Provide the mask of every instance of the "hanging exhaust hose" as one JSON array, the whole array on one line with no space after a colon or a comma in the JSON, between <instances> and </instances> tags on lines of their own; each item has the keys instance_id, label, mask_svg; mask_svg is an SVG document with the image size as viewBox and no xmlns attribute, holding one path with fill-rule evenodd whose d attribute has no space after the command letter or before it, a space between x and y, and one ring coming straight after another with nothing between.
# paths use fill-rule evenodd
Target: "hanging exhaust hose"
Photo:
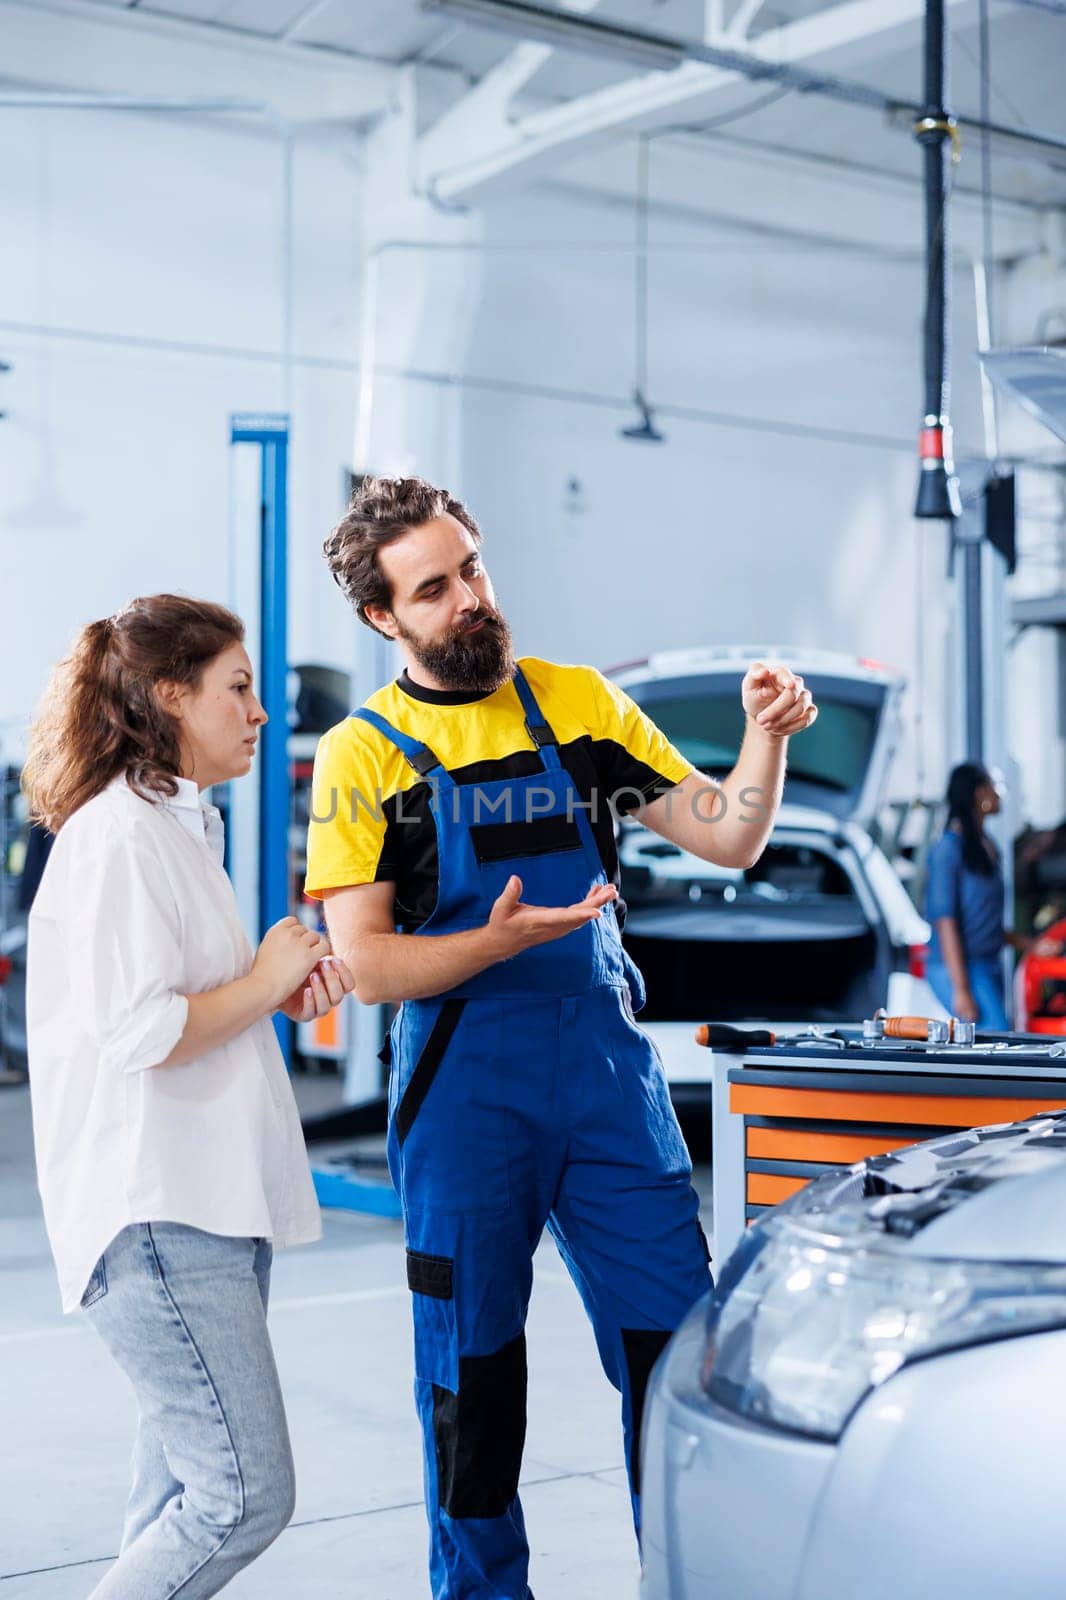
<instances>
[{"instance_id":1,"label":"hanging exhaust hose","mask_svg":"<svg viewBox=\"0 0 1066 1600\"><path fill-rule=\"evenodd\" d=\"M914 130L923 152L925 188L926 282L923 352L924 380L924 415L919 441L920 474L915 513L916 517L951 521L961 512L951 459L948 364L950 289L949 202L949 143L953 151L957 149L955 124L945 107L948 88L944 0L926 0L923 113Z\"/></svg>"}]
</instances>

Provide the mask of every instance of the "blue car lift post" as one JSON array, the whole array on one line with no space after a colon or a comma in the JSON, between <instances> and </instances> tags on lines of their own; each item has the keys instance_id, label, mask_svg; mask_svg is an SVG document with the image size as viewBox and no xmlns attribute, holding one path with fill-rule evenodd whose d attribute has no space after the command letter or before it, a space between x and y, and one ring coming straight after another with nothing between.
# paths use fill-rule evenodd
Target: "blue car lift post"
<instances>
[{"instance_id":1,"label":"blue car lift post","mask_svg":"<svg viewBox=\"0 0 1066 1600\"><path fill-rule=\"evenodd\" d=\"M231 445L252 444L260 449L260 553L258 694L269 719L260 734L258 869L259 936L289 913L288 858L288 829L291 800L288 757L287 538L287 486L288 416L241 413L231 418ZM291 1066L293 1025L287 1018L275 1013L274 1025L287 1066Z\"/></svg>"},{"instance_id":2,"label":"blue car lift post","mask_svg":"<svg viewBox=\"0 0 1066 1600\"><path fill-rule=\"evenodd\" d=\"M231 418L230 445L256 445L260 451L260 487L259 694L268 719L262 731L259 776L260 817L258 847L259 903L259 936L290 913L289 860L289 828L292 796L288 750L289 723L287 609L287 479L289 420L287 415L237 414ZM319 1204L398 1218L401 1206L390 1182L358 1174L356 1160L311 1168ZM309 1142L380 1131L385 1125L385 1101L305 1120L304 1133ZM275 1013L274 1025L287 1066L292 1069L293 1023Z\"/></svg>"}]
</instances>

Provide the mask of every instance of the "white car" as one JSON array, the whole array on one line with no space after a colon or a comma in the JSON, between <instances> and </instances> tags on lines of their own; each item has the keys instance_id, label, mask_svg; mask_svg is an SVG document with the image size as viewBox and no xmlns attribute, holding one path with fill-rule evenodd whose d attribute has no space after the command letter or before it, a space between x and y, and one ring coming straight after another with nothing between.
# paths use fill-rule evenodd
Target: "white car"
<instances>
[{"instance_id":1,"label":"white car","mask_svg":"<svg viewBox=\"0 0 1066 1600\"><path fill-rule=\"evenodd\" d=\"M647 1400L642 1445L642 1600L1001 1600L1057 1600L1064 1590L1061 1547L1066 1343L1066 1113L1045 1113L1022 1123L952 1133L818 1178L787 1203L757 1218L722 1269L716 1291L691 1311L655 1368Z\"/></svg>"},{"instance_id":2,"label":"white car","mask_svg":"<svg viewBox=\"0 0 1066 1600\"><path fill-rule=\"evenodd\" d=\"M888 859L871 837L900 730L904 677L891 667L841 654L764 645L664 652L609 673L696 767L719 779L731 771L744 729L739 692L744 672L754 659L782 662L803 676L820 709L816 724L791 744L784 800L768 847L754 869L733 871L710 866L628 818L618 831L623 893L627 906L624 941L645 978L649 998L640 1019L659 1049L674 1093L708 1081L706 1056L692 1037L700 1021L771 1022L779 1033L868 1017L881 1006L893 1013L944 1015L922 975L929 930Z\"/></svg>"}]
</instances>

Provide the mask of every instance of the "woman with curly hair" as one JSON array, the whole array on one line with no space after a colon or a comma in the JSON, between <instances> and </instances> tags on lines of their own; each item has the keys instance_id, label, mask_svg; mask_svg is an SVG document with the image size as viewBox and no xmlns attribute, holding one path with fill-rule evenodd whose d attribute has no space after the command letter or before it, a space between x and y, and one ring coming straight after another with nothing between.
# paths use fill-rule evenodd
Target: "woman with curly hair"
<instances>
[{"instance_id":1,"label":"woman with curly hair","mask_svg":"<svg viewBox=\"0 0 1066 1600\"><path fill-rule=\"evenodd\" d=\"M269 930L253 956L223 867L221 819L201 791L249 772L265 713L256 697L240 619L216 604L159 594L85 627L55 672L33 731L24 781L34 817L57 836L30 915L27 1007L32 1101L39 1184L65 1312L81 1306L132 1383L139 1407L132 1485L119 1557L93 1591L94 1600L195 1600L215 1594L275 1538L291 1517L294 1478L285 1414L265 1318L272 1249L318 1238L320 1221L295 1104L271 1019L276 1010L297 1021L323 1014L352 989L351 976L322 938L289 916Z\"/></svg>"}]
</instances>

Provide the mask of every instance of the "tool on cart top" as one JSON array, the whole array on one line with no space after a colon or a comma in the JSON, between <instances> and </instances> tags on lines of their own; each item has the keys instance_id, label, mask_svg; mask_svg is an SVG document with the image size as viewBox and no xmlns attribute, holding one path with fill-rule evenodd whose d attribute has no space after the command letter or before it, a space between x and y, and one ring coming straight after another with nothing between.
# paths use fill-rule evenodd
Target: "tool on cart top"
<instances>
[{"instance_id":1,"label":"tool on cart top","mask_svg":"<svg viewBox=\"0 0 1066 1600\"><path fill-rule=\"evenodd\" d=\"M705 1023L698 1026L695 1033L696 1044L713 1049L726 1050L740 1050L772 1046L777 1043L777 1034L765 1029L742 1029L719 1023Z\"/></svg>"},{"instance_id":2,"label":"tool on cart top","mask_svg":"<svg viewBox=\"0 0 1066 1600\"><path fill-rule=\"evenodd\" d=\"M908 1015L890 1016L879 1010L872 1018L863 1021L863 1043L876 1042L882 1039L915 1041L938 1045L950 1043L969 1046L975 1042L976 1030L974 1022L957 1018L939 1019Z\"/></svg>"},{"instance_id":3,"label":"tool on cart top","mask_svg":"<svg viewBox=\"0 0 1066 1600\"><path fill-rule=\"evenodd\" d=\"M695 1043L722 1052L740 1052L770 1048L780 1044L784 1047L818 1047L835 1051L903 1051L919 1054L928 1049L1001 1055L1031 1055L1055 1058L1066 1057L1066 1042L1051 1044L1044 1037L1034 1039L993 1033L977 1036L974 1022L956 1018L941 1019L915 1016L888 1017L882 1010L863 1022L861 1029L847 1032L817 1027L781 1038L767 1027L746 1029L712 1021L696 1027Z\"/></svg>"}]
</instances>

